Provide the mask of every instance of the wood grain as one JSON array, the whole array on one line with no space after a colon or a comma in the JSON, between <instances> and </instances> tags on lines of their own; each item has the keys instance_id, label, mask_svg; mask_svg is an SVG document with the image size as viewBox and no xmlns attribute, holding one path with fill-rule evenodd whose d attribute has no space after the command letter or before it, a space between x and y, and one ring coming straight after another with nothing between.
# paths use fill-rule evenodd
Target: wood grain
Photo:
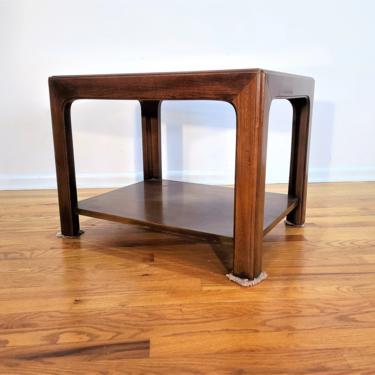
<instances>
[{"instance_id":1,"label":"wood grain","mask_svg":"<svg viewBox=\"0 0 375 375\"><path fill-rule=\"evenodd\" d=\"M161 101L140 101L142 122L142 145L144 180L153 179L161 179L162 177L161 141L161 126L160 121Z\"/></svg>"},{"instance_id":2,"label":"wood grain","mask_svg":"<svg viewBox=\"0 0 375 375\"><path fill-rule=\"evenodd\" d=\"M87 232L78 239L61 239L54 236L60 224L57 212L57 193L53 191L0 191L0 232L0 374L7 374L231 374L373 374L375 366L375 205L375 183L310 184L305 228L292 228L279 224L264 238L264 269L270 277L255 288L246 289L227 281L223 265L216 255L227 244L204 240L197 237L163 233L139 226L122 224L83 217L82 225ZM78 195L83 199L105 192L101 190L81 190ZM277 193L284 190L284 186L271 185L266 189Z\"/></svg>"},{"instance_id":3,"label":"wood grain","mask_svg":"<svg viewBox=\"0 0 375 375\"><path fill-rule=\"evenodd\" d=\"M142 117L142 139L144 180L162 179L161 156L160 105L163 100L183 99L218 100L229 102L234 108L236 113L236 153L233 222L233 226L228 233L233 239L233 255L231 271L234 275L243 278L256 279L262 271L262 244L264 233L265 182L269 111L272 100L279 98L291 101L293 108L293 132L289 186L289 197L297 200L293 205L277 215L278 220L288 213L288 223L300 226L304 224L306 203L309 138L314 88L313 78L260 69L243 69L237 70L101 75L49 76L49 85L57 180L61 227L61 235L69 237L78 237L81 233L77 212L91 214L96 210L79 210L77 199L70 112L71 104L78 99L134 99L140 101ZM120 216L105 212L105 208L100 203L100 218L120 220ZM150 209L143 209L136 215L146 219L144 213L155 215ZM177 231L177 225L167 225L164 229ZM206 209L211 210L210 221L217 211L206 205ZM158 218L157 223L159 229L163 227L164 220ZM127 223L137 222L127 217L123 217ZM149 205L147 201L149 197L145 194L145 204L152 207L154 202ZM188 220L193 221L198 220L195 214ZM274 221L268 226L269 230L278 222ZM215 224L222 216L216 215ZM199 227L193 231L196 233L201 231ZM183 231L191 229L183 227ZM147 220L138 220L143 223Z\"/></svg>"},{"instance_id":4,"label":"wood grain","mask_svg":"<svg viewBox=\"0 0 375 375\"><path fill-rule=\"evenodd\" d=\"M188 233L203 236L214 236L232 239L233 235L234 189L230 187L208 185L166 180L147 180L78 202L78 214L126 223L134 223L179 233ZM263 233L267 233L288 213L296 207L298 200L285 194L273 193L266 193L265 210L263 225Z\"/></svg>"}]
</instances>

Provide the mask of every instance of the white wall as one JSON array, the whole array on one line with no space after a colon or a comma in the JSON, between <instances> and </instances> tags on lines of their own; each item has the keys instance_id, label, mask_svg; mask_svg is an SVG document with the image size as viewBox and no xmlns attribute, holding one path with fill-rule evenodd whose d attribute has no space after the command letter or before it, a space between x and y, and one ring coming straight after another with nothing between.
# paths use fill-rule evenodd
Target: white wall
<instances>
[{"instance_id":1,"label":"white wall","mask_svg":"<svg viewBox=\"0 0 375 375\"><path fill-rule=\"evenodd\" d=\"M195 70L256 67L310 75L316 79L316 93L311 150L310 181L375 180L375 110L373 90L375 86L375 44L374 1L317 0L313 2L290 0L247 1L243 0L165 0L153 1L63 0L0 0L0 189L55 187L54 167L47 80L49 75L74 74ZM235 120L232 108L224 103L165 102L163 106L163 163L166 176L215 183L230 183L233 177ZM73 104L73 120L77 170L80 186L106 186L119 185L141 177L142 162L140 148L139 108L135 102L99 102L84 101ZM288 102L275 102L272 109L267 178L269 182L286 181L288 172L290 124L291 111Z\"/></svg>"}]
</instances>

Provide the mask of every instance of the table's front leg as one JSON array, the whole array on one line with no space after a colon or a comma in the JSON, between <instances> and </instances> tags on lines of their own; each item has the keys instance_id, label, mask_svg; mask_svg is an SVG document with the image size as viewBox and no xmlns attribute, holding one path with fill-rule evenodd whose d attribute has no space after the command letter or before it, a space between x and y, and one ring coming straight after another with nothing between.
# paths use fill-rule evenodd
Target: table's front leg
<instances>
[{"instance_id":1,"label":"table's front leg","mask_svg":"<svg viewBox=\"0 0 375 375\"><path fill-rule=\"evenodd\" d=\"M258 280L262 278L262 251L265 185L268 117L270 102L265 94L264 75L260 74L251 80L246 88L237 96L233 102L236 110L237 118L235 190L234 235L234 250L233 275L241 279Z\"/></svg>"},{"instance_id":2,"label":"table's front leg","mask_svg":"<svg viewBox=\"0 0 375 375\"><path fill-rule=\"evenodd\" d=\"M65 102L59 95L52 84L50 82L50 91L51 109L55 155L58 194L60 215L61 233L63 236L72 237L79 236L82 232L79 225L79 218L77 212L77 196L72 137L71 120L70 112L71 106L71 102Z\"/></svg>"}]
</instances>

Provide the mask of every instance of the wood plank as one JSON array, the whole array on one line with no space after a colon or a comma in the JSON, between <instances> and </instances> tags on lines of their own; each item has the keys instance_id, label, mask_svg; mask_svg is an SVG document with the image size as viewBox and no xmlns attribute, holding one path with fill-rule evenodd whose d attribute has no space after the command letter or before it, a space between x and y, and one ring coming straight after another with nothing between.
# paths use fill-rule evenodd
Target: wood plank
<instances>
[{"instance_id":1,"label":"wood plank","mask_svg":"<svg viewBox=\"0 0 375 375\"><path fill-rule=\"evenodd\" d=\"M147 180L78 202L78 214L125 223L132 223L149 226L179 233L188 233L202 235L212 235L221 237L232 238L233 234L234 190L230 187L216 186L165 180ZM297 200L284 194L272 193L267 193L265 201L264 234L269 231L296 206Z\"/></svg>"},{"instance_id":2,"label":"wood plank","mask_svg":"<svg viewBox=\"0 0 375 375\"><path fill-rule=\"evenodd\" d=\"M375 313L375 221L375 183L338 183L334 184L310 184L307 205L307 221L304 229L277 225L263 240L264 268L270 277L255 288L243 288L225 279L223 267L215 252L225 245L226 241L210 241L197 237L154 231L144 227L82 217L81 222L86 233L78 239L62 239L54 236L59 227L57 195L55 190L25 191L0 191L0 300L0 373L22 375L51 374L252 374L272 375L289 374L330 374L334 375L373 374L375 366ZM109 191L103 189L79 190L82 199ZM268 191L280 193L286 186L267 186Z\"/></svg>"}]
</instances>

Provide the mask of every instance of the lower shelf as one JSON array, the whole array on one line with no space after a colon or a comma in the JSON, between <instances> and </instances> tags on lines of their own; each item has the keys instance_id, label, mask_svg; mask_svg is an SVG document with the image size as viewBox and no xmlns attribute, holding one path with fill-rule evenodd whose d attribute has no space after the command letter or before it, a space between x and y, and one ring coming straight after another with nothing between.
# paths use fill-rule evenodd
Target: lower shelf
<instances>
[{"instance_id":1,"label":"lower shelf","mask_svg":"<svg viewBox=\"0 0 375 375\"><path fill-rule=\"evenodd\" d=\"M176 232L218 236L222 237L233 238L234 189L229 187L215 186L166 180L147 180L106 193L78 202L78 214L119 222L140 224ZM297 205L297 199L284 194L266 193L264 224L264 234L270 230Z\"/></svg>"}]
</instances>

